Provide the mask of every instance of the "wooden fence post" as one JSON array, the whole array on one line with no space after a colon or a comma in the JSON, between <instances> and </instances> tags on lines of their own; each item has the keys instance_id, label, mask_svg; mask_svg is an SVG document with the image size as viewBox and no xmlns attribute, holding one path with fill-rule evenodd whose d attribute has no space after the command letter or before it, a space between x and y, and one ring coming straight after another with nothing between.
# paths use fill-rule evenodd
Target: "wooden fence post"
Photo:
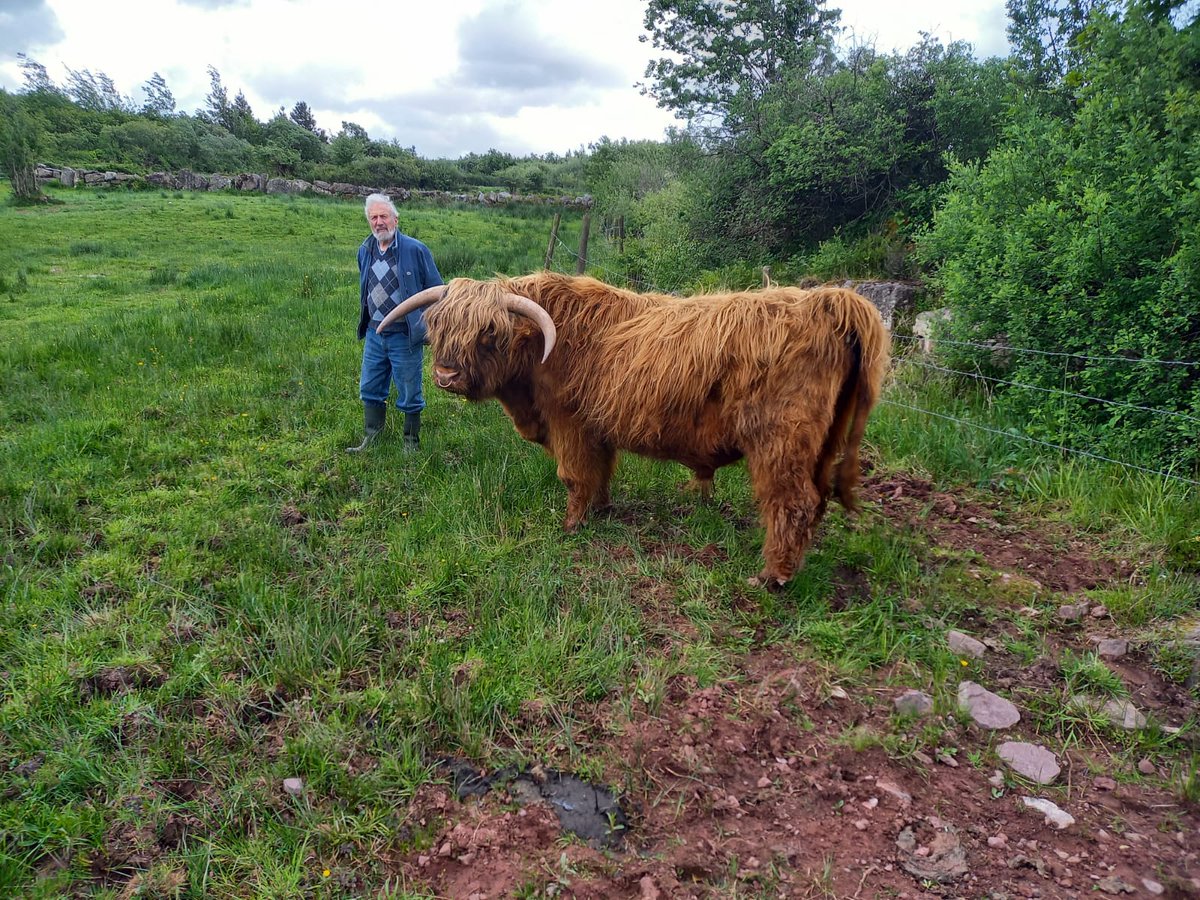
<instances>
[{"instance_id":1,"label":"wooden fence post","mask_svg":"<svg viewBox=\"0 0 1200 900\"><path fill-rule=\"evenodd\" d=\"M583 217L581 234L576 272L577 275L583 275L586 269L588 244L590 227L590 212L586 212Z\"/></svg>"},{"instance_id":2,"label":"wooden fence post","mask_svg":"<svg viewBox=\"0 0 1200 900\"><path fill-rule=\"evenodd\" d=\"M561 216L561 212L556 212L553 222L548 246L545 258L544 268L549 270L552 263L556 247Z\"/></svg>"},{"instance_id":3,"label":"wooden fence post","mask_svg":"<svg viewBox=\"0 0 1200 900\"><path fill-rule=\"evenodd\" d=\"M624 252L625 230L625 220L623 215L618 217L617 223L618 243L618 251L621 256Z\"/></svg>"},{"instance_id":4,"label":"wooden fence post","mask_svg":"<svg viewBox=\"0 0 1200 900\"><path fill-rule=\"evenodd\" d=\"M762 267L762 287L765 289L771 287L771 266L767 265Z\"/></svg>"}]
</instances>

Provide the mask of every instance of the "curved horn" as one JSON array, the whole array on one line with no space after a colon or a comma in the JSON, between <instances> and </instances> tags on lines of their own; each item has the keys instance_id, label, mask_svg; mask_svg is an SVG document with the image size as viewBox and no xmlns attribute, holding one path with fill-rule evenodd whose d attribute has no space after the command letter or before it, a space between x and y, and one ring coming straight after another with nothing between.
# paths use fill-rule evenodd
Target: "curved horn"
<instances>
[{"instance_id":1,"label":"curved horn","mask_svg":"<svg viewBox=\"0 0 1200 900\"><path fill-rule=\"evenodd\" d=\"M545 362L556 343L556 328L553 321L547 312L539 305L530 299L511 293L505 293L503 303L507 309L531 319L537 324L543 335L544 341L544 350L541 362Z\"/></svg>"},{"instance_id":2,"label":"curved horn","mask_svg":"<svg viewBox=\"0 0 1200 900\"><path fill-rule=\"evenodd\" d=\"M417 309L422 308L443 299L447 290L447 285L440 285L427 288L409 297L385 316L376 329L378 334L397 320Z\"/></svg>"}]
</instances>

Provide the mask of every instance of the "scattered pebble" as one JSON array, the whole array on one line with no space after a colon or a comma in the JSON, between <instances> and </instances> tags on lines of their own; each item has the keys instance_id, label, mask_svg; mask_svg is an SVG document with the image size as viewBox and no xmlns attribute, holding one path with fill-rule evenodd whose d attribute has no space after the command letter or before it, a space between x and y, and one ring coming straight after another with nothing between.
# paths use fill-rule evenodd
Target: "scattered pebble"
<instances>
[{"instance_id":1,"label":"scattered pebble","mask_svg":"<svg viewBox=\"0 0 1200 900\"><path fill-rule=\"evenodd\" d=\"M1041 746L1023 742L1010 742L1001 743L997 748L997 755L1003 760L1018 774L1039 784L1050 784L1057 778L1061 770L1053 753Z\"/></svg>"},{"instance_id":2,"label":"scattered pebble","mask_svg":"<svg viewBox=\"0 0 1200 900\"><path fill-rule=\"evenodd\" d=\"M1104 791L1111 791L1116 789L1117 785L1114 779L1106 776L1098 776L1093 780L1093 785L1097 790Z\"/></svg>"},{"instance_id":3,"label":"scattered pebble","mask_svg":"<svg viewBox=\"0 0 1200 900\"><path fill-rule=\"evenodd\" d=\"M987 839L988 846L995 848L1002 848L1006 846L1008 842L1008 838L1006 834L1002 833L998 833L997 835L992 836Z\"/></svg>"},{"instance_id":4,"label":"scattered pebble","mask_svg":"<svg viewBox=\"0 0 1200 900\"><path fill-rule=\"evenodd\" d=\"M1134 894L1137 890L1118 876L1113 875L1103 878L1098 881L1096 887L1103 892L1112 895L1118 895L1124 893Z\"/></svg>"},{"instance_id":5,"label":"scattered pebble","mask_svg":"<svg viewBox=\"0 0 1200 900\"><path fill-rule=\"evenodd\" d=\"M303 794L304 788L302 778L294 777L283 780L283 787L286 793L292 796L299 796Z\"/></svg>"},{"instance_id":6,"label":"scattered pebble","mask_svg":"<svg viewBox=\"0 0 1200 900\"><path fill-rule=\"evenodd\" d=\"M1140 773L1144 775L1157 775L1157 769L1151 760L1147 757L1143 757L1137 764L1137 768Z\"/></svg>"},{"instance_id":7,"label":"scattered pebble","mask_svg":"<svg viewBox=\"0 0 1200 900\"><path fill-rule=\"evenodd\" d=\"M958 691L958 702L980 726L991 729L1004 729L1015 725L1020 719L1020 714L1016 706L1009 701L987 690L974 682L965 681L960 683Z\"/></svg>"},{"instance_id":8,"label":"scattered pebble","mask_svg":"<svg viewBox=\"0 0 1200 900\"><path fill-rule=\"evenodd\" d=\"M1124 639L1100 639L1097 644L1097 651L1098 655L1104 658L1114 659L1119 658L1127 654L1128 650L1128 641Z\"/></svg>"},{"instance_id":9,"label":"scattered pebble","mask_svg":"<svg viewBox=\"0 0 1200 900\"><path fill-rule=\"evenodd\" d=\"M982 657L986 651L986 646L980 641L962 632L955 630L949 630L946 635L947 643L952 651L961 656L978 659Z\"/></svg>"},{"instance_id":10,"label":"scattered pebble","mask_svg":"<svg viewBox=\"0 0 1200 900\"><path fill-rule=\"evenodd\" d=\"M1057 609L1057 615L1060 620L1066 622L1070 622L1077 621L1090 612L1090 605L1086 601L1081 603L1062 605Z\"/></svg>"},{"instance_id":11,"label":"scattered pebble","mask_svg":"<svg viewBox=\"0 0 1200 900\"><path fill-rule=\"evenodd\" d=\"M1128 700L1110 700L1104 704L1101 711L1109 718L1112 723L1126 730L1137 730L1146 727L1147 721L1146 716L1142 713Z\"/></svg>"},{"instance_id":12,"label":"scattered pebble","mask_svg":"<svg viewBox=\"0 0 1200 900\"><path fill-rule=\"evenodd\" d=\"M1165 890L1163 885L1149 878L1143 878L1141 879L1143 886L1147 892L1153 895L1159 895L1163 894Z\"/></svg>"},{"instance_id":13,"label":"scattered pebble","mask_svg":"<svg viewBox=\"0 0 1200 900\"><path fill-rule=\"evenodd\" d=\"M1075 820L1072 816L1064 811L1051 801L1041 798L1021 797L1023 803L1027 806L1043 813L1045 817L1045 822L1060 830L1074 824Z\"/></svg>"},{"instance_id":14,"label":"scattered pebble","mask_svg":"<svg viewBox=\"0 0 1200 900\"><path fill-rule=\"evenodd\" d=\"M958 768L959 764L953 756L945 752L941 752L937 754L937 761L951 768Z\"/></svg>"},{"instance_id":15,"label":"scattered pebble","mask_svg":"<svg viewBox=\"0 0 1200 900\"><path fill-rule=\"evenodd\" d=\"M860 831L865 831L869 826L868 820L864 819L858 819L853 823L855 828Z\"/></svg>"},{"instance_id":16,"label":"scattered pebble","mask_svg":"<svg viewBox=\"0 0 1200 900\"><path fill-rule=\"evenodd\" d=\"M900 801L902 806L907 806L911 804L912 800L912 796L894 783L885 779L878 779L875 784L879 789L893 796Z\"/></svg>"},{"instance_id":17,"label":"scattered pebble","mask_svg":"<svg viewBox=\"0 0 1200 900\"><path fill-rule=\"evenodd\" d=\"M894 704L897 714L921 716L931 713L934 705L931 697L922 691L911 689L895 697Z\"/></svg>"},{"instance_id":18,"label":"scattered pebble","mask_svg":"<svg viewBox=\"0 0 1200 900\"><path fill-rule=\"evenodd\" d=\"M1102 605L1093 606L1090 612L1091 617L1097 619L1102 618L1108 615L1108 611L1106 607Z\"/></svg>"}]
</instances>

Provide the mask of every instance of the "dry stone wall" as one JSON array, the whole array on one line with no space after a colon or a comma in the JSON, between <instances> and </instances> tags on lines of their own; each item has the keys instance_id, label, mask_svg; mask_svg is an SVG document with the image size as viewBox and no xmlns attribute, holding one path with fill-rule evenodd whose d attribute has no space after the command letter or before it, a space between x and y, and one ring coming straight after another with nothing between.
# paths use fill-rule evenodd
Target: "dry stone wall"
<instances>
[{"instance_id":1,"label":"dry stone wall","mask_svg":"<svg viewBox=\"0 0 1200 900\"><path fill-rule=\"evenodd\" d=\"M272 178L256 173L241 173L232 175L196 173L186 170L175 173L154 172L144 176L110 171L105 172L44 164L38 164L35 176L42 182L57 182L65 187L138 184L174 190L203 191L231 191L277 194L312 194L361 199L373 193L384 193L397 202L421 200L502 205L513 203L534 204L561 207L590 208L593 200L590 195L568 196L523 195L504 191L455 192L413 189L395 186L375 187L317 180L311 182L298 179Z\"/></svg>"}]
</instances>

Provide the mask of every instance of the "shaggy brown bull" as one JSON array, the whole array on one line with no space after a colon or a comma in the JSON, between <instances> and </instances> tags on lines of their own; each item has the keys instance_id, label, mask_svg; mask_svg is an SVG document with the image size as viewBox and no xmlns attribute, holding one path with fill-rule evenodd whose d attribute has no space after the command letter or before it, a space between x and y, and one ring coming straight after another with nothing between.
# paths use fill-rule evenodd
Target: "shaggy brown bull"
<instances>
[{"instance_id":1,"label":"shaggy brown bull","mask_svg":"<svg viewBox=\"0 0 1200 900\"><path fill-rule=\"evenodd\" d=\"M433 371L437 386L476 401L497 397L523 437L542 444L557 461L558 475L569 492L565 526L570 531L584 521L589 507L606 507L618 449L677 462L694 471L693 486L707 494L716 469L745 457L765 528L764 567L756 583L782 586L798 569L831 492L851 510L859 473L858 448L887 363L890 341L875 307L851 290L782 288L681 298L619 290L591 278L544 273L482 282L460 279L415 295L391 313L379 328L419 307L433 304L424 317L435 356Z\"/></svg>"}]
</instances>

